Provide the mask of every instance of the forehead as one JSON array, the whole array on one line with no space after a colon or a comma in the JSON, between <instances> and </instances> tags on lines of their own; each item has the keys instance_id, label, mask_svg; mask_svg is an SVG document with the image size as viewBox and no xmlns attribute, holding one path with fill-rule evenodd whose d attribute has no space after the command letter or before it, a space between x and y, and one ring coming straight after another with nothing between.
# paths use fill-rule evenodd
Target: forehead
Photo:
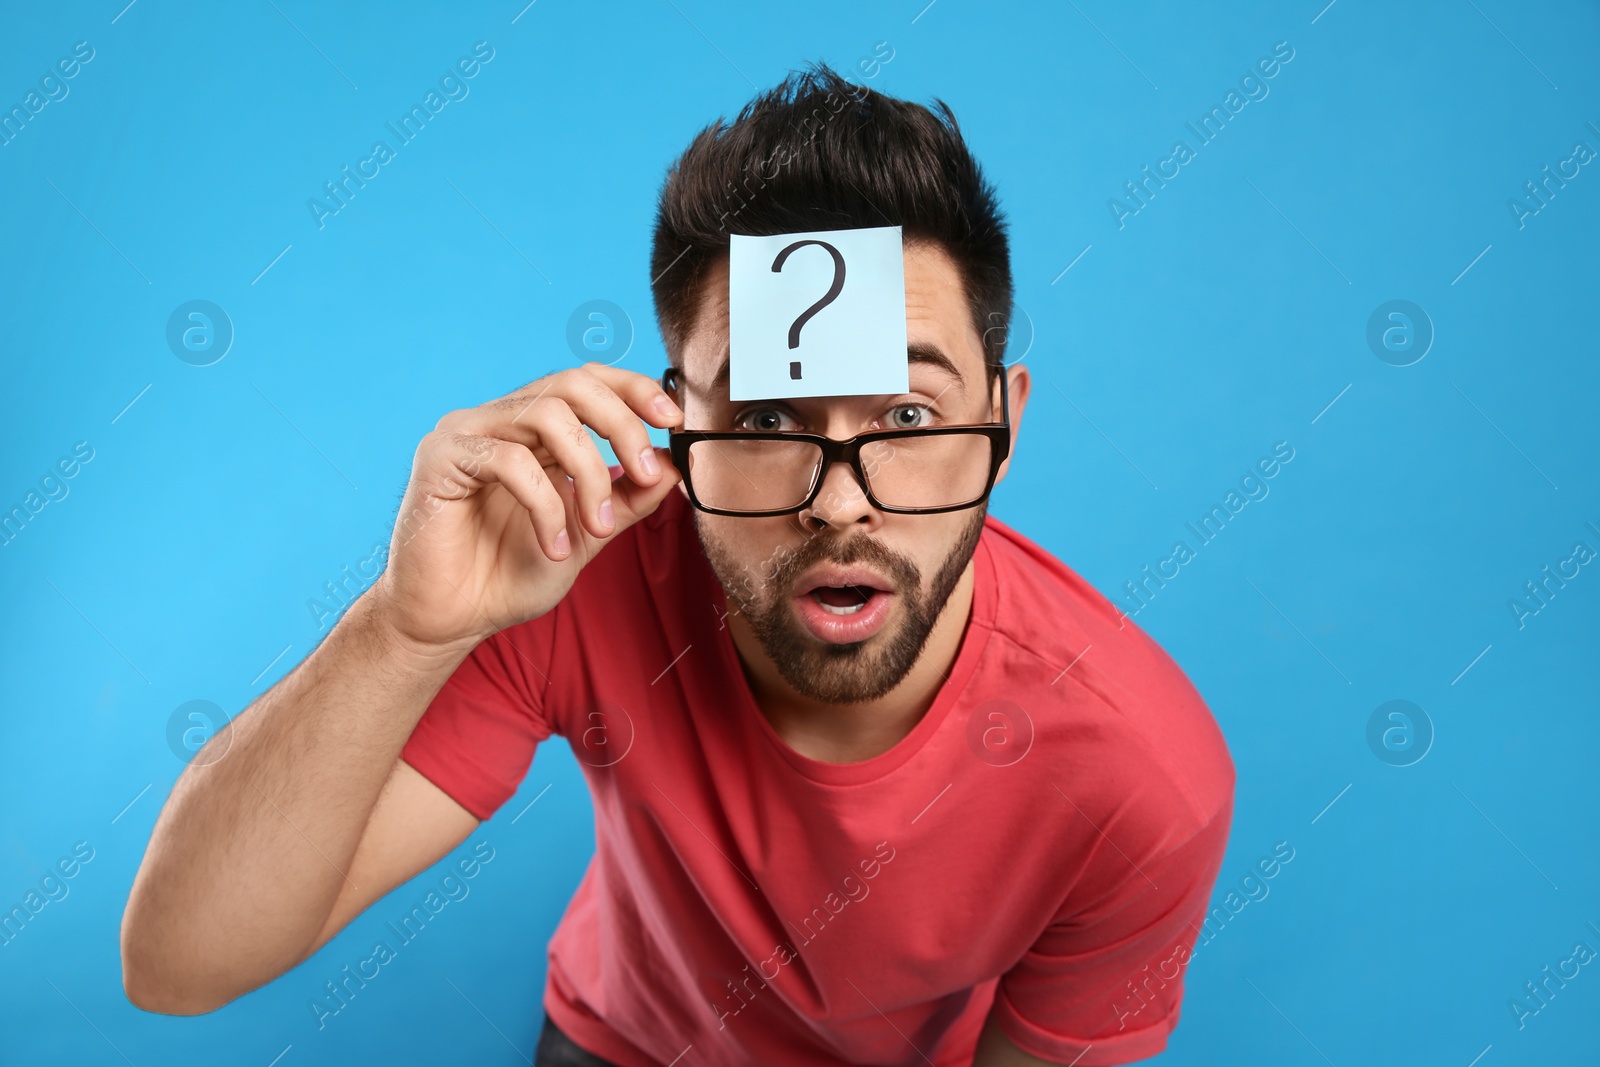
<instances>
[{"instance_id":1,"label":"forehead","mask_svg":"<svg viewBox=\"0 0 1600 1067\"><path fill-rule=\"evenodd\" d=\"M938 244L910 241L903 246L908 348L932 348L944 354L968 379L981 375L983 366L982 342L972 322L966 290L955 261ZM729 349L728 258L724 254L708 267L701 283L699 305L693 327L684 341L683 360L684 375L692 383L712 383L721 373L724 392Z\"/></svg>"}]
</instances>

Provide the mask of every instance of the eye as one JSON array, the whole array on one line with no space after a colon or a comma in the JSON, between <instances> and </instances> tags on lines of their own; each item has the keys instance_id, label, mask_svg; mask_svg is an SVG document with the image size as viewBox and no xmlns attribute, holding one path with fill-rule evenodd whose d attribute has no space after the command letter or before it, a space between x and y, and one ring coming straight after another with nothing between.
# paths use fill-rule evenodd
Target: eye
<instances>
[{"instance_id":1,"label":"eye","mask_svg":"<svg viewBox=\"0 0 1600 1067\"><path fill-rule=\"evenodd\" d=\"M753 409L742 414L735 420L735 427L740 430L767 432L790 431L796 428L795 421L778 408L764 408L762 409Z\"/></svg>"},{"instance_id":2,"label":"eye","mask_svg":"<svg viewBox=\"0 0 1600 1067\"><path fill-rule=\"evenodd\" d=\"M931 409L925 405L915 404L901 404L888 410L888 429L902 429L919 428L925 426L931 417Z\"/></svg>"}]
</instances>

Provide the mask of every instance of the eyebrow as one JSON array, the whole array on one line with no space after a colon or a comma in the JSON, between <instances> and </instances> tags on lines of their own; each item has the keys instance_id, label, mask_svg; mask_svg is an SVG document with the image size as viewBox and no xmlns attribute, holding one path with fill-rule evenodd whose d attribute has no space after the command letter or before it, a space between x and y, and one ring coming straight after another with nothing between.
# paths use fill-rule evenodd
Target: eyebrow
<instances>
[{"instance_id":1,"label":"eyebrow","mask_svg":"<svg viewBox=\"0 0 1600 1067\"><path fill-rule=\"evenodd\" d=\"M908 342L907 351L908 364L918 364L929 367L951 378L957 391L965 392L965 379L952 360L944 354L938 346L927 342ZM728 390L731 379L731 361L724 358L710 385L711 391L715 393Z\"/></svg>"}]
</instances>

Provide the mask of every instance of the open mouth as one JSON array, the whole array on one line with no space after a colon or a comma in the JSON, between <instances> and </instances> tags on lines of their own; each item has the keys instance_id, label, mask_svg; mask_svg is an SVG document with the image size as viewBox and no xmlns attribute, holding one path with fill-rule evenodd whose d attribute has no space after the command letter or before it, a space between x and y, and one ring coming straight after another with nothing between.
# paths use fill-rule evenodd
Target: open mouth
<instances>
[{"instance_id":1,"label":"open mouth","mask_svg":"<svg viewBox=\"0 0 1600 1067\"><path fill-rule=\"evenodd\" d=\"M811 590L809 594L824 610L833 615L842 616L854 615L866 609L874 596L879 595L880 591L872 587L855 585L843 586L820 586Z\"/></svg>"},{"instance_id":2,"label":"open mouth","mask_svg":"<svg viewBox=\"0 0 1600 1067\"><path fill-rule=\"evenodd\" d=\"M896 597L889 581L866 567L824 565L810 572L796 584L793 602L801 621L813 637L822 642L835 645L852 644L867 640L882 629L890 615Z\"/></svg>"}]
</instances>

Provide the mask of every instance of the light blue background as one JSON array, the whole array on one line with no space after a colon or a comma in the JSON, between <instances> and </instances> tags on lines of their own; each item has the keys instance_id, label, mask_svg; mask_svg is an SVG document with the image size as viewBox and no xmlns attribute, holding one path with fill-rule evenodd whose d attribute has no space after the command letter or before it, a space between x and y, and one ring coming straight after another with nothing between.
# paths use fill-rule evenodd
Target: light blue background
<instances>
[{"instance_id":1,"label":"light blue background","mask_svg":"<svg viewBox=\"0 0 1600 1067\"><path fill-rule=\"evenodd\" d=\"M10 5L0 37L0 102L8 109L79 39L97 55L0 155L1 501L8 510L80 439L96 455L0 555L4 611L0 899L8 908L80 839L97 855L0 956L0 1061L24 1063L515 1062L534 1048L547 940L593 846L587 795L567 747L545 746L516 799L477 833L497 858L360 997L318 1033L306 1002L441 873L400 888L302 967L209 1017L176 1020L137 1012L121 994L116 934L131 880L161 802L181 768L165 740L172 710L200 698L236 712L308 653L322 634L306 603L386 541L415 444L445 410L481 402L577 358L564 341L568 315L592 298L625 307L638 336L621 365L654 375L664 363L649 304L648 235L663 170L701 126L813 57L849 70L886 40L894 55L866 84L913 100L948 99L1011 213L1021 355L1036 375L1017 459L993 509L1114 597L1281 440L1295 458L1137 617L1188 671L1221 722L1239 769L1236 822L1217 897L1282 840L1297 857L1196 959L1166 1064L1529 1064L1576 1063L1600 1046L1600 970L1590 964L1519 1032L1507 1001L1600 924L1600 861L1596 854L1600 577L1589 565L1520 629L1507 602L1581 540L1600 549L1595 404L1600 168L1588 164L1520 229L1506 202L1581 139L1600 149L1600 17L1592 4L1411 3L977 5L957 0L760 7L703 0L372 5L332 10L298 0ZM319 230L306 204L481 39L496 55L427 128ZM1268 87L1119 230L1107 204L1281 40L1295 51ZM169 313L193 298L225 307L237 333L227 358L202 369L178 361L163 340ZM1438 334L1425 360L1397 369L1366 347L1367 316L1393 298L1422 305ZM1397 769L1367 748L1367 718L1391 698L1424 707L1438 735L1426 759Z\"/></svg>"}]
</instances>

